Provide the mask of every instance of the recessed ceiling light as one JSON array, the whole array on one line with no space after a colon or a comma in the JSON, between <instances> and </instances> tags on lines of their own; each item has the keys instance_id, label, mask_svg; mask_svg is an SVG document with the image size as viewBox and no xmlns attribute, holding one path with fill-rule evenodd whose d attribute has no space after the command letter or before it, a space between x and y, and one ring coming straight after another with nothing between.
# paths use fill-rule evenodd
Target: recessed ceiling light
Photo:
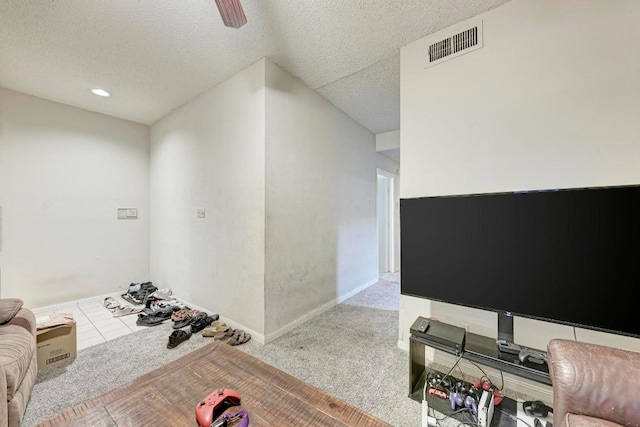
<instances>
[{"instance_id":1,"label":"recessed ceiling light","mask_svg":"<svg viewBox=\"0 0 640 427\"><path fill-rule=\"evenodd\" d=\"M98 89L92 89L91 91L95 94L99 96L108 97L112 95L108 92L102 89L96 88Z\"/></svg>"}]
</instances>

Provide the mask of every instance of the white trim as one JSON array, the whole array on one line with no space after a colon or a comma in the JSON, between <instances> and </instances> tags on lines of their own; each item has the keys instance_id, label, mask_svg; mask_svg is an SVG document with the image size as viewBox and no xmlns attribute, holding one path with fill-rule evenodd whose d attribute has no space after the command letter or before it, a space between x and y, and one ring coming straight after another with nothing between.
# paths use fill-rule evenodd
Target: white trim
<instances>
[{"instance_id":1,"label":"white trim","mask_svg":"<svg viewBox=\"0 0 640 427\"><path fill-rule=\"evenodd\" d=\"M376 168L377 174L389 178L387 198L388 198L387 215L387 223L386 225L388 234L387 249L386 253L388 258L387 263L389 272L395 272L396 268L395 261L396 257L395 250L395 220L396 222L395 213L395 180L397 176L396 174L380 168ZM378 205L376 202L376 210ZM380 243L378 238L378 240L378 246ZM378 259L378 261L378 267L380 264Z\"/></svg>"},{"instance_id":2,"label":"white trim","mask_svg":"<svg viewBox=\"0 0 640 427\"><path fill-rule=\"evenodd\" d=\"M397 347L401 350L408 352L409 352L409 344L406 342L400 339L397 342Z\"/></svg>"},{"instance_id":3,"label":"white trim","mask_svg":"<svg viewBox=\"0 0 640 427\"><path fill-rule=\"evenodd\" d=\"M344 295L330 301L298 318L290 323L271 333L266 334L265 341L264 343L268 343L280 337L293 329L299 325L309 320L314 317L323 313L333 307L369 287L378 282L378 277L376 279L367 283Z\"/></svg>"}]
</instances>

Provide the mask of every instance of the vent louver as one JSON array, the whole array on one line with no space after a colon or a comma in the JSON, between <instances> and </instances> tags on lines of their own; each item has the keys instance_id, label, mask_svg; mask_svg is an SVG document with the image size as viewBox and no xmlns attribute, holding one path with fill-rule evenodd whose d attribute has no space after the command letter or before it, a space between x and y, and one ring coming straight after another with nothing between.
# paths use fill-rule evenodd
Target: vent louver
<instances>
[{"instance_id":1,"label":"vent louver","mask_svg":"<svg viewBox=\"0 0 640 427\"><path fill-rule=\"evenodd\" d=\"M482 47L482 23L481 21L476 25L443 39L430 45L428 52L428 62L427 67L431 66L443 61L477 49Z\"/></svg>"}]
</instances>

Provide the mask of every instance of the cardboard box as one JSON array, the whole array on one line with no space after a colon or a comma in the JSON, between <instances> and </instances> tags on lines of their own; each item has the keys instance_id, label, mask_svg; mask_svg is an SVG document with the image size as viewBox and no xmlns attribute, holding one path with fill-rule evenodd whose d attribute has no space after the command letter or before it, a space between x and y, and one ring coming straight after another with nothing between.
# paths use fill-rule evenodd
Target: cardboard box
<instances>
[{"instance_id":1,"label":"cardboard box","mask_svg":"<svg viewBox=\"0 0 640 427\"><path fill-rule=\"evenodd\" d=\"M70 323L63 324L43 329L38 329L37 334L37 362L39 370L59 365L73 361L77 355L76 326L75 320L71 320Z\"/></svg>"}]
</instances>

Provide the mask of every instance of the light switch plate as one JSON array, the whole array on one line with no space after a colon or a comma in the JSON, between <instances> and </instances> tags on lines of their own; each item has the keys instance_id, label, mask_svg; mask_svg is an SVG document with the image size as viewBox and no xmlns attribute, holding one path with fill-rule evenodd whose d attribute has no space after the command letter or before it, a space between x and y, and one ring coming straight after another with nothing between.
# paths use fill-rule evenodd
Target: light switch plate
<instances>
[{"instance_id":1,"label":"light switch plate","mask_svg":"<svg viewBox=\"0 0 640 427\"><path fill-rule=\"evenodd\" d=\"M117 211L117 218L120 219L137 219L138 215L137 208L118 208Z\"/></svg>"}]
</instances>

